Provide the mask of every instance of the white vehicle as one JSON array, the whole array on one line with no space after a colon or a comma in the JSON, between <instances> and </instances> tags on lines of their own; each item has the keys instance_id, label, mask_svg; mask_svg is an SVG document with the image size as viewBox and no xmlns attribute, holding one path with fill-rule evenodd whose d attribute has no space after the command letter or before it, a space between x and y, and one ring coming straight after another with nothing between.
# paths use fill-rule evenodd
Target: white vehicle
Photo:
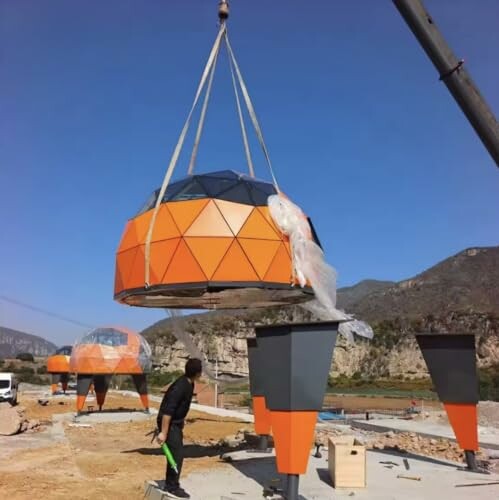
<instances>
[{"instance_id":1,"label":"white vehicle","mask_svg":"<svg viewBox=\"0 0 499 500\"><path fill-rule=\"evenodd\" d=\"M13 405L17 404L18 382L14 373L10 373L0 372L0 402L5 401L9 401Z\"/></svg>"}]
</instances>

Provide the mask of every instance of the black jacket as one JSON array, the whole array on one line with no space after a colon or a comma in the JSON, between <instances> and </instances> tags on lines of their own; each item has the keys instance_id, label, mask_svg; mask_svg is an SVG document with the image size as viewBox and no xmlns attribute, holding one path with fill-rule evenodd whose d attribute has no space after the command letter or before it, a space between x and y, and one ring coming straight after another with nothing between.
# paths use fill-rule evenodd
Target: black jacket
<instances>
[{"instance_id":1,"label":"black jacket","mask_svg":"<svg viewBox=\"0 0 499 500\"><path fill-rule=\"evenodd\" d=\"M172 423L182 423L186 416L189 410L193 395L194 385L185 375L178 379L169 387L164 396L160 407L157 420L160 431L162 418L165 414L171 416Z\"/></svg>"}]
</instances>

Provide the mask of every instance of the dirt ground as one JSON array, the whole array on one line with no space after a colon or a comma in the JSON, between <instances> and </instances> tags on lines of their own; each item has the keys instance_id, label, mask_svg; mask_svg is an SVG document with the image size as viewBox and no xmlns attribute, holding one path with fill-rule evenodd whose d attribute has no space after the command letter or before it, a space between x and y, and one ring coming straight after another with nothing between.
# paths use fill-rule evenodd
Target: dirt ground
<instances>
[{"instance_id":1,"label":"dirt ground","mask_svg":"<svg viewBox=\"0 0 499 500\"><path fill-rule=\"evenodd\" d=\"M348 395L344 396L341 395L327 394L324 400L324 407L333 408L344 408L347 413L356 412L362 412L368 410L403 410L410 407L413 400L408 398L400 398L373 396L368 397ZM224 403L231 405L237 405L245 398L240 394L224 394ZM430 410L438 410L442 409L441 402L434 400L424 400L424 408ZM415 400L417 407L421 407L421 400Z\"/></svg>"},{"instance_id":2,"label":"dirt ground","mask_svg":"<svg viewBox=\"0 0 499 500\"><path fill-rule=\"evenodd\" d=\"M163 479L166 461L160 449L150 442L151 436L145 435L155 427L155 416L151 416L148 420L128 423L105 423L95 425L91 428L65 426L65 440L53 444L43 435L50 431L50 424L38 437L45 438L42 445L25 449L17 449L5 460L0 461L0 498L19 499L37 498L42 499L85 499L94 498L117 499L143 499L143 484L146 479ZM247 424L191 411L184 431L187 458L184 464L184 472L226 466L218 459L221 449L215 444L222 438L243 429L251 429ZM21 397L21 403L26 409L29 418L35 418L48 423L54 414L74 412L74 402L64 397L51 399L47 407L39 406L35 397ZM109 394L105 409L140 409L140 401L133 398ZM35 435L24 434L8 438L12 440L36 439Z\"/></svg>"}]
</instances>

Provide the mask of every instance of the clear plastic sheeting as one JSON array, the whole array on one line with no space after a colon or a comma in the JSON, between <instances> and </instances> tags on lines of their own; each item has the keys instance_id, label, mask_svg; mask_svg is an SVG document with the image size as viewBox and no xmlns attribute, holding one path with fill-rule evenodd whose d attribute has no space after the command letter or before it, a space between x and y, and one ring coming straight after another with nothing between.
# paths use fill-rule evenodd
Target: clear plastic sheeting
<instances>
[{"instance_id":1,"label":"clear plastic sheeting","mask_svg":"<svg viewBox=\"0 0 499 500\"><path fill-rule=\"evenodd\" d=\"M91 331L75 342L71 352L70 364L71 370L79 374L145 374L150 372L152 368L152 351L145 338L138 333L123 328L103 327Z\"/></svg>"},{"instance_id":2,"label":"clear plastic sheeting","mask_svg":"<svg viewBox=\"0 0 499 500\"><path fill-rule=\"evenodd\" d=\"M300 208L282 195L271 195L268 199L269 211L274 221L281 231L289 237L292 251L293 267L293 276L303 288L308 282L314 291L316 299L300 305L311 312L317 317L322 320L345 321L340 325L339 332L350 341L354 341L354 334L368 338L373 338L373 332L370 326L363 322L355 319L344 312L336 309L336 270L325 261L323 250L315 242L311 236L311 229L306 217Z\"/></svg>"}]
</instances>

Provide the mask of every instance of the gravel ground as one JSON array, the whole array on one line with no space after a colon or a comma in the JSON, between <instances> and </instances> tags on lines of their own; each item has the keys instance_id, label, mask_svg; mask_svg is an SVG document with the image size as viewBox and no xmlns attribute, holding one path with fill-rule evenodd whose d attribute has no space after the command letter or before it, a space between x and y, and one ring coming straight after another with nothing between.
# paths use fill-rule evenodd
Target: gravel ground
<instances>
[{"instance_id":1,"label":"gravel ground","mask_svg":"<svg viewBox=\"0 0 499 500\"><path fill-rule=\"evenodd\" d=\"M479 403L478 416L479 414L479 425L486 426L490 426L495 428L499 428L499 402L488 401L484 401Z\"/></svg>"}]
</instances>

